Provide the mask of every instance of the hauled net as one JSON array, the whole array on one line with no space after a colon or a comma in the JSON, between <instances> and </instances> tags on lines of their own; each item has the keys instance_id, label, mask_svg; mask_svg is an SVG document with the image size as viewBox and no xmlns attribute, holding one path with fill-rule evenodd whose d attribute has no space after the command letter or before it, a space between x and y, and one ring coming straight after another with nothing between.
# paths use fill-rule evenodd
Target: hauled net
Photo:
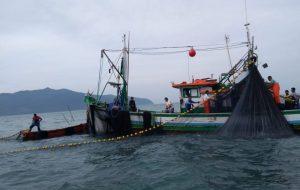
<instances>
[{"instance_id":1,"label":"hauled net","mask_svg":"<svg viewBox=\"0 0 300 190\"><path fill-rule=\"evenodd\" d=\"M250 72L246 79L246 83L242 93L231 115L228 119L226 123L216 132L218 136L238 138L276 138L292 136L293 132L288 123L286 119L275 103L272 95L265 84L263 79L258 70L254 64L249 67Z\"/></svg>"}]
</instances>

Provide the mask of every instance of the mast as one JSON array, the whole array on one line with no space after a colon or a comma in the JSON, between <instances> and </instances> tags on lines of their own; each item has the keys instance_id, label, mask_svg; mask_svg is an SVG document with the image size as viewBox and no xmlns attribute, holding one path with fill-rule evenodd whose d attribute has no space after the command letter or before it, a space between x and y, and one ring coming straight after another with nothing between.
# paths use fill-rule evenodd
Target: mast
<instances>
[{"instance_id":1,"label":"mast","mask_svg":"<svg viewBox=\"0 0 300 190\"><path fill-rule=\"evenodd\" d=\"M247 0L244 1L245 5L245 25L244 25L246 29L247 37L248 54L248 58L252 57L253 53L253 44L251 43L250 32L249 27L250 23L248 21L247 3Z\"/></svg>"},{"instance_id":2,"label":"mast","mask_svg":"<svg viewBox=\"0 0 300 190\"><path fill-rule=\"evenodd\" d=\"M120 100L121 106L123 110L128 110L128 89L129 71L129 51L126 40L126 36L124 33L123 38L123 42L124 46L122 50L122 55L123 53L121 64L121 73L123 81L123 82L122 86L120 90L121 90L120 95Z\"/></svg>"},{"instance_id":3,"label":"mast","mask_svg":"<svg viewBox=\"0 0 300 190\"><path fill-rule=\"evenodd\" d=\"M229 60L230 66L231 71L233 67L232 62L232 61L229 49L229 44L228 46L229 42L229 36L225 34L225 36L226 48ZM235 74L233 73L232 79L233 77L233 83L235 83Z\"/></svg>"}]
</instances>

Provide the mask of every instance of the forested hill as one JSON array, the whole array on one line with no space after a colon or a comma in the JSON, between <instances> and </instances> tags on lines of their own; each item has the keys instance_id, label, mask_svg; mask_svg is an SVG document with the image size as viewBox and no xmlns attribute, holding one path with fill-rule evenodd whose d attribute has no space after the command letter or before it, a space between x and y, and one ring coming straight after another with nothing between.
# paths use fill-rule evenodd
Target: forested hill
<instances>
[{"instance_id":1,"label":"forested hill","mask_svg":"<svg viewBox=\"0 0 300 190\"><path fill-rule=\"evenodd\" d=\"M22 114L39 113L61 111L67 111L68 107L72 110L85 109L86 107L84 101L84 93L77 92L66 89L61 89L57 90L49 88L38 90L31 90L21 91L14 93L0 93L0 115L11 115ZM145 105L149 104L150 105L154 103L151 100L143 98L135 98L137 105ZM104 95L103 100L110 102L116 97L112 95Z\"/></svg>"}]
</instances>

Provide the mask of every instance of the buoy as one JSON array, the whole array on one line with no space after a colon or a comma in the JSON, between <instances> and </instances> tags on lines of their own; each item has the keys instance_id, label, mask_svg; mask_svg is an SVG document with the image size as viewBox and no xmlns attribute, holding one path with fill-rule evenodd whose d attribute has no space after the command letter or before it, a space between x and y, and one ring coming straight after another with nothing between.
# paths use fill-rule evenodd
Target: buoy
<instances>
[{"instance_id":1,"label":"buoy","mask_svg":"<svg viewBox=\"0 0 300 190\"><path fill-rule=\"evenodd\" d=\"M189 55L190 57L194 57L196 54L196 52L193 47L189 50Z\"/></svg>"}]
</instances>

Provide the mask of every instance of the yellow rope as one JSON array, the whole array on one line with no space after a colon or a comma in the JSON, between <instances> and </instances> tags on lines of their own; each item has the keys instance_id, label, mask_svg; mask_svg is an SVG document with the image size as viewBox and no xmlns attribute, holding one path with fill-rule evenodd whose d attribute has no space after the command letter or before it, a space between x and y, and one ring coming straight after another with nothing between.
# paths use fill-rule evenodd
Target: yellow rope
<instances>
[{"instance_id":1,"label":"yellow rope","mask_svg":"<svg viewBox=\"0 0 300 190\"><path fill-rule=\"evenodd\" d=\"M95 139L87 141L78 142L61 144L52 145L48 145L35 147L23 148L17 149L10 151L0 153L1 154L13 154L18 153L31 151L48 150L53 150L61 148L72 147L76 147L84 145L91 144L106 142L110 142L123 140L128 138L138 136L163 126L164 125L160 125L158 126L154 126L150 128L136 132L129 134L116 137L107 138L101 139Z\"/></svg>"},{"instance_id":2,"label":"yellow rope","mask_svg":"<svg viewBox=\"0 0 300 190\"><path fill-rule=\"evenodd\" d=\"M167 123L172 121L180 117L180 114L179 116L166 122L161 123L160 125L151 127L147 129L141 130L137 132L133 132L133 133L116 137L100 139L97 139L86 141L71 143L60 144L52 145L48 145L35 147L23 148L17 149L10 151L0 153L1 154L11 154L25 152L31 151L48 150L52 150L61 148L72 147L76 147L89 144L93 144L97 143L106 142L118 141L126 139L132 137L138 136L151 131L158 128L162 127ZM15 134L8 137L11 137L15 135L19 133L17 133Z\"/></svg>"},{"instance_id":3,"label":"yellow rope","mask_svg":"<svg viewBox=\"0 0 300 190\"><path fill-rule=\"evenodd\" d=\"M0 137L0 140L7 140L12 137L20 134L20 132L18 132L14 134L8 136Z\"/></svg>"}]
</instances>

